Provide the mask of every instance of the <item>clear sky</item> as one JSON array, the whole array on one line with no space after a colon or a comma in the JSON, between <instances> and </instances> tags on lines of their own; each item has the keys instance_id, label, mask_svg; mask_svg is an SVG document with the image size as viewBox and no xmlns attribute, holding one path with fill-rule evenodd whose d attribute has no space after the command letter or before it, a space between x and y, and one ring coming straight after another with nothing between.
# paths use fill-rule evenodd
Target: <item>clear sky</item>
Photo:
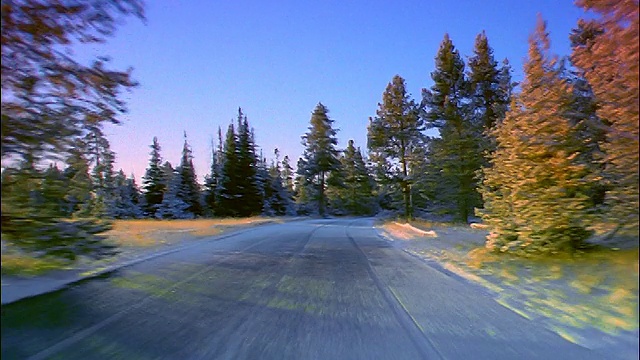
<instances>
[{"instance_id":1,"label":"clear sky","mask_svg":"<svg viewBox=\"0 0 640 360\"><path fill-rule=\"evenodd\" d=\"M121 69L131 66L139 87L126 94L130 110L120 126L107 126L106 132L117 155L116 168L135 175L139 182L149 161L149 145L155 135L160 140L163 158L176 166L179 162L184 130L192 147L197 174L201 180L210 168L211 139L215 140L218 126L225 130L241 106L256 134L256 141L269 159L276 148L296 162L302 151L300 136L307 130L311 113L319 101L327 106L338 130L339 145L342 149L351 138L366 151L366 128L369 117L374 115L385 87L395 74L403 76L413 97L419 101L422 88L432 86L430 74L434 69L434 58L444 34L448 33L464 59L471 55L476 34L485 30L497 60L508 58L514 69L514 81L522 80L522 63L527 51L527 38L534 28L538 12L547 20L554 53L566 56L570 51L568 33L585 14L569 0L381 1L320 0L314 1L209 1L147 0L147 24L129 18L106 45L77 49L77 56L110 55L114 67Z\"/></svg>"}]
</instances>

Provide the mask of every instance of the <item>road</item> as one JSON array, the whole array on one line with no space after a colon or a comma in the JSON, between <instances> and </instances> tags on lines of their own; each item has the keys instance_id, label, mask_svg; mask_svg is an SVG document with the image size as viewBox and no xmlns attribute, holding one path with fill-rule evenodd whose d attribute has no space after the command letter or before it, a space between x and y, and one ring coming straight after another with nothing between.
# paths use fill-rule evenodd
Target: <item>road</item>
<instances>
[{"instance_id":1,"label":"road","mask_svg":"<svg viewBox=\"0 0 640 360\"><path fill-rule=\"evenodd\" d=\"M371 219L321 219L260 226L220 240L203 241L201 245L139 263L100 277L84 281L57 292L19 301L2 307L2 359L384 359L598 359L604 357L567 341L561 337L501 306L477 287L444 273L401 251L377 235Z\"/></svg>"}]
</instances>

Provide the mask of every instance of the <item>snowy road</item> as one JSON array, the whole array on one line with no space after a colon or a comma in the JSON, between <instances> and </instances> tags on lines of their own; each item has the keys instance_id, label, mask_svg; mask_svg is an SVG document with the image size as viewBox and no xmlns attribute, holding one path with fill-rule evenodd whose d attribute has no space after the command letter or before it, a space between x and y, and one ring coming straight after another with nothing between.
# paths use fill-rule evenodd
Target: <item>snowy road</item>
<instances>
[{"instance_id":1,"label":"snowy road","mask_svg":"<svg viewBox=\"0 0 640 360\"><path fill-rule=\"evenodd\" d=\"M103 359L400 359L598 359L602 356L566 341L557 335L503 307L477 288L437 270L395 248L377 235L371 219L326 219L301 221L263 226L220 240L205 241L200 245L124 268L108 275L82 282L60 291L2 306L2 359Z\"/></svg>"}]
</instances>

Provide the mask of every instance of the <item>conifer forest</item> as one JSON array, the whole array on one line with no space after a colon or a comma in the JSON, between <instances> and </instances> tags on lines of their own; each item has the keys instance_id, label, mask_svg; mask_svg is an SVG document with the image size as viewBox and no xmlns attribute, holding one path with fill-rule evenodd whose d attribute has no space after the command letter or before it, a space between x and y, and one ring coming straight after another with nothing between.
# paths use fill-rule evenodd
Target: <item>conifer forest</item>
<instances>
[{"instance_id":1,"label":"conifer forest","mask_svg":"<svg viewBox=\"0 0 640 360\"><path fill-rule=\"evenodd\" d=\"M570 252L582 248L598 228L605 228L608 234L637 233L639 208L639 151L638 2L581 0L577 4L594 15L577 22L570 35L572 52L567 56L551 53L551 38L542 15L531 30L522 79L514 80L509 59L496 59L489 36L479 31L472 54L461 54L450 36L444 33L433 63L424 66L433 83L415 99L409 94L404 77L392 74L368 120L366 145L349 140L345 149L338 147L339 122L332 119L329 103L320 102L309 111L308 128L299 138L305 150L297 160L275 149L262 148L251 122L262 114L246 114L240 106L226 128L202 129L215 134L208 169L195 169L188 133L174 134L184 140L180 159L166 159L161 138L139 140L148 141L147 168L139 179L114 167L116 155L104 131L105 124L117 124L127 109L124 93L137 85L129 70L111 70L100 57L88 66L59 51L73 42L100 42L112 34L121 18L145 19L142 4L136 0L97 2L107 16L94 16L92 5L46 6L37 1L24 1L21 7L2 6L2 241L30 252L73 259L81 255L106 256L114 250L101 235L114 219L183 219L258 216L338 216L437 217L462 223L479 222L489 227L486 246L495 251L522 255Z\"/></svg>"}]
</instances>

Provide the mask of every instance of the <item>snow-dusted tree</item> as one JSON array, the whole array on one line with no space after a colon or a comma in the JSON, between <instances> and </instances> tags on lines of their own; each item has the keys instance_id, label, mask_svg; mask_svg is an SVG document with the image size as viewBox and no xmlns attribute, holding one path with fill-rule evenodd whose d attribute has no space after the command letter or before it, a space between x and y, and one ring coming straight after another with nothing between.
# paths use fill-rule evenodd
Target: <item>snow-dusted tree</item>
<instances>
[{"instance_id":1,"label":"snow-dusted tree","mask_svg":"<svg viewBox=\"0 0 640 360\"><path fill-rule=\"evenodd\" d=\"M228 128L223 148L224 154L219 187L219 216L239 216L237 202L238 204L238 186L237 188L239 174L238 173L238 160L237 137L233 123L231 123Z\"/></svg>"},{"instance_id":2,"label":"snow-dusted tree","mask_svg":"<svg viewBox=\"0 0 640 360\"><path fill-rule=\"evenodd\" d=\"M168 177L166 173L171 166L167 161L164 168L165 172L165 181L167 181L167 189L164 194L162 202L157 208L155 215L156 218L161 219L190 219L194 218L194 214L189 209L189 204L184 201L179 194L182 186L182 178L180 173L177 168Z\"/></svg>"},{"instance_id":3,"label":"snow-dusted tree","mask_svg":"<svg viewBox=\"0 0 640 360\"><path fill-rule=\"evenodd\" d=\"M166 188L166 182L165 175L162 168L162 158L160 153L161 147L156 136L155 138L154 136L151 148L149 164L144 177L143 178L143 186L145 201L145 212L147 216L154 217L157 208L162 201Z\"/></svg>"},{"instance_id":4,"label":"snow-dusted tree","mask_svg":"<svg viewBox=\"0 0 640 360\"><path fill-rule=\"evenodd\" d=\"M404 207L404 213L407 218L411 218L413 212L411 204L411 187L414 180L410 172L411 164L414 160L412 156L415 147L423 146L423 121L418 115L418 107L407 92L405 80L397 74L387 86L383 94L382 102L378 104L377 116L370 119L368 130L368 147L371 154L371 160L377 163L377 180L391 190L395 188L401 190Z\"/></svg>"},{"instance_id":5,"label":"snow-dusted tree","mask_svg":"<svg viewBox=\"0 0 640 360\"><path fill-rule=\"evenodd\" d=\"M436 56L436 68L431 75L434 82L432 88L423 90L423 104L425 111L424 116L429 126L439 130L440 138L434 139L430 145L430 153L431 163L435 168L431 171L442 176L438 182L441 186L437 192L442 203L451 207L459 221L467 222L469 215L473 214L473 208L481 203L479 195L476 190L475 174L480 168L483 162L481 143L478 138L482 132L478 126L474 123L470 103L469 84L465 77L465 65L458 51L446 33ZM492 116L492 120L485 118L488 124L496 120Z\"/></svg>"},{"instance_id":6,"label":"snow-dusted tree","mask_svg":"<svg viewBox=\"0 0 640 360\"><path fill-rule=\"evenodd\" d=\"M143 17L143 4L136 0L91 1L87 2L62 1L46 2L36 0L2 1L1 66L2 98L1 103L2 122L1 141L2 167L6 168L12 162L22 159L32 161L37 165L43 157L60 159L67 158L76 145L93 128L98 128L105 123L119 123L118 116L126 111L126 105L121 96L122 91L135 86L129 72L111 70L105 57L80 61L74 58L70 50L81 44L102 42L113 33L121 19L130 15ZM66 221L38 211L47 211L41 207L37 208L26 227L13 221L21 222L19 214L12 214L10 205L3 197L2 216L2 238L11 231L23 232L10 235L19 237L24 245L29 243L31 248L44 248L47 252L72 257L81 252L101 253L100 238L93 235L105 228L91 221ZM3 191L17 192L6 188L3 182Z\"/></svg>"},{"instance_id":7,"label":"snow-dusted tree","mask_svg":"<svg viewBox=\"0 0 640 360\"><path fill-rule=\"evenodd\" d=\"M238 174L237 183L238 197L237 208L239 216L249 216L259 214L262 210L262 198L259 179L257 179L257 168L258 158L256 154L254 135L249 126L247 118L239 107L237 121L237 155L237 168Z\"/></svg>"},{"instance_id":8,"label":"snow-dusted tree","mask_svg":"<svg viewBox=\"0 0 640 360\"><path fill-rule=\"evenodd\" d=\"M179 190L177 196L184 202L189 205L187 211L191 212L194 216L202 215L202 208L200 190L200 186L197 181L197 178L193 164L192 150L187 141L186 131L184 134L184 141L181 160L179 167L176 170L178 174L180 183Z\"/></svg>"},{"instance_id":9,"label":"snow-dusted tree","mask_svg":"<svg viewBox=\"0 0 640 360\"><path fill-rule=\"evenodd\" d=\"M127 218L140 218L143 214L140 204L140 200L141 196L135 182L133 175L128 179L122 169L116 174L114 181L115 186L112 206L110 207L109 214L111 217L120 219Z\"/></svg>"},{"instance_id":10,"label":"snow-dusted tree","mask_svg":"<svg viewBox=\"0 0 640 360\"><path fill-rule=\"evenodd\" d=\"M312 200L317 201L319 214L324 216L326 202L325 195L327 174L340 168L340 163L338 157L340 152L336 149L337 141L336 135L337 130L333 128L333 120L328 117L328 108L321 103L318 103L311 116L309 131L302 138L302 143L305 148L303 156L304 160L301 164L305 167L302 169L298 168L298 173L305 177L305 182L309 184L314 184L317 189L317 198Z\"/></svg>"},{"instance_id":11,"label":"snow-dusted tree","mask_svg":"<svg viewBox=\"0 0 640 360\"><path fill-rule=\"evenodd\" d=\"M290 193L293 198L294 194L294 171L291 165L291 161L287 155L285 155L282 161L282 167L281 174L284 186L286 190Z\"/></svg>"},{"instance_id":12,"label":"snow-dusted tree","mask_svg":"<svg viewBox=\"0 0 640 360\"><path fill-rule=\"evenodd\" d=\"M260 170L266 178L264 184L264 198L263 213L266 215L275 215L279 216L288 215L293 215L295 211L293 204L293 199L292 194L285 186L283 179L282 171L280 167L279 154L278 148L274 150L275 160L269 167L267 171ZM260 169L266 168L266 160L261 162Z\"/></svg>"},{"instance_id":13,"label":"snow-dusted tree","mask_svg":"<svg viewBox=\"0 0 640 360\"><path fill-rule=\"evenodd\" d=\"M94 216L102 217L111 215L114 206L115 176L114 166L115 158L115 154L110 148L110 143L102 131L99 127L92 127L87 135L85 139L86 148L85 150L88 155L89 162L92 167L93 193L94 198L92 211Z\"/></svg>"},{"instance_id":14,"label":"snow-dusted tree","mask_svg":"<svg viewBox=\"0 0 640 360\"><path fill-rule=\"evenodd\" d=\"M606 141L601 145L606 154L604 160L605 170L604 175L611 189L606 196L606 202L610 208L607 221L615 223L634 231L638 232L639 210L639 76L640 51L639 46L639 6L637 0L615 0L607 1L579 0L576 4L595 15L591 20L579 20L577 34L574 34L572 61L589 83L594 92L597 103L597 114L608 126L606 130Z\"/></svg>"},{"instance_id":15,"label":"snow-dusted tree","mask_svg":"<svg viewBox=\"0 0 640 360\"><path fill-rule=\"evenodd\" d=\"M90 216L93 196L92 193L93 186L92 179L90 175L89 164L82 151L83 147L79 141L77 147L71 150L66 162L67 166L63 172L63 174L67 180L68 188L64 198L68 207L67 211L69 215L82 218Z\"/></svg>"},{"instance_id":16,"label":"snow-dusted tree","mask_svg":"<svg viewBox=\"0 0 640 360\"><path fill-rule=\"evenodd\" d=\"M212 154L210 172L205 176L204 193L204 203L205 211L211 216L217 215L218 207L218 196L223 160L222 137L220 128L218 128L218 135L219 141L217 149L212 142Z\"/></svg>"},{"instance_id":17,"label":"snow-dusted tree","mask_svg":"<svg viewBox=\"0 0 640 360\"><path fill-rule=\"evenodd\" d=\"M353 140L349 140L347 148L343 152L340 158L341 166L340 174L341 178L339 182L336 182L335 196L339 199L340 206L347 214L358 215L370 215L377 210L374 203L373 190L373 180L370 176L360 149L355 147Z\"/></svg>"},{"instance_id":18,"label":"snow-dusted tree","mask_svg":"<svg viewBox=\"0 0 640 360\"><path fill-rule=\"evenodd\" d=\"M105 244L102 237L95 234L108 230L107 225L93 219L83 219L79 220L61 219L66 215L59 207L64 190L59 187L67 180L59 176L59 172L52 169L44 173L37 169L35 159L26 154L16 168L6 168L2 173L2 228L3 240L26 251L41 255L61 257L73 260L80 254L99 256L113 253L112 246ZM86 178L90 180L87 166ZM91 190L89 185L87 192Z\"/></svg>"},{"instance_id":19,"label":"snow-dusted tree","mask_svg":"<svg viewBox=\"0 0 640 360\"><path fill-rule=\"evenodd\" d=\"M494 130L498 147L491 157L490 167L484 169L484 178L482 190L485 206L479 213L492 230L487 240L487 247L504 252L525 253L550 253L575 249L591 234L587 229L592 220L589 214L589 196L583 192L584 184L589 178L589 168L580 156L582 145L577 133L579 129L568 115L573 99L571 84L561 77L556 57L549 55L550 44L544 21L539 17L536 30L529 40L529 53L524 68L525 77L520 94L515 95L506 117Z\"/></svg>"},{"instance_id":20,"label":"snow-dusted tree","mask_svg":"<svg viewBox=\"0 0 640 360\"><path fill-rule=\"evenodd\" d=\"M68 185L65 176L56 164L50 164L48 168L42 173L42 181L40 187L40 196L42 200L40 207L45 212L51 214L52 217L59 218L68 217L67 206L66 202L64 198L68 189Z\"/></svg>"},{"instance_id":21,"label":"snow-dusted tree","mask_svg":"<svg viewBox=\"0 0 640 360\"><path fill-rule=\"evenodd\" d=\"M317 198L317 189L312 182L313 176L310 175L307 169L307 163L305 159L308 155L298 158L296 176L294 181L295 193L295 201L298 214L303 215L316 214L318 210L316 202L313 200Z\"/></svg>"}]
</instances>

